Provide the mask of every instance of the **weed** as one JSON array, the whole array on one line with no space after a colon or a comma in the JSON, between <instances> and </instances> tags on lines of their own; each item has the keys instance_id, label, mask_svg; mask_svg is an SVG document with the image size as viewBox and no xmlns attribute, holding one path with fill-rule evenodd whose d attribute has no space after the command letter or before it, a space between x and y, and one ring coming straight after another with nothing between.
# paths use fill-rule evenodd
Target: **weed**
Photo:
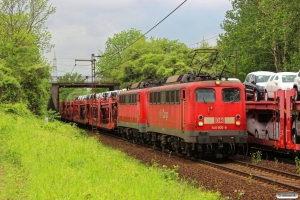
<instances>
[{"instance_id":1,"label":"weed","mask_svg":"<svg viewBox=\"0 0 300 200\"><path fill-rule=\"evenodd\" d=\"M276 158L274 158L275 166L277 169L278 165L278 159Z\"/></svg>"},{"instance_id":2,"label":"weed","mask_svg":"<svg viewBox=\"0 0 300 200\"><path fill-rule=\"evenodd\" d=\"M235 193L237 193L237 198L238 200L245 194L244 190L234 190Z\"/></svg>"},{"instance_id":3,"label":"weed","mask_svg":"<svg viewBox=\"0 0 300 200\"><path fill-rule=\"evenodd\" d=\"M275 180L274 180L273 184L273 188L276 192L277 189L277 186L275 182ZM272 178L274 179L274 177Z\"/></svg>"},{"instance_id":4,"label":"weed","mask_svg":"<svg viewBox=\"0 0 300 200\"><path fill-rule=\"evenodd\" d=\"M199 182L196 180L189 180L191 181L191 185L195 187L195 185Z\"/></svg>"},{"instance_id":5,"label":"weed","mask_svg":"<svg viewBox=\"0 0 300 200\"><path fill-rule=\"evenodd\" d=\"M155 154L154 158L151 159L151 167L153 168L157 168L159 164L158 163L156 159L156 155Z\"/></svg>"},{"instance_id":6,"label":"weed","mask_svg":"<svg viewBox=\"0 0 300 200\"><path fill-rule=\"evenodd\" d=\"M260 151L256 151L258 152L252 153L251 154L252 160L251 158L252 162L252 163L256 164L260 162L261 162L262 154L262 152Z\"/></svg>"},{"instance_id":7,"label":"weed","mask_svg":"<svg viewBox=\"0 0 300 200\"><path fill-rule=\"evenodd\" d=\"M249 185L253 185L252 184L253 175L251 173L248 178L249 180Z\"/></svg>"},{"instance_id":8,"label":"weed","mask_svg":"<svg viewBox=\"0 0 300 200\"><path fill-rule=\"evenodd\" d=\"M300 158L299 160L297 155L295 158L296 168L297 173L299 173L300 175Z\"/></svg>"},{"instance_id":9,"label":"weed","mask_svg":"<svg viewBox=\"0 0 300 200\"><path fill-rule=\"evenodd\" d=\"M55 120L60 118L60 114L54 110L51 110L51 109L47 111L47 120L50 122L56 121Z\"/></svg>"},{"instance_id":10,"label":"weed","mask_svg":"<svg viewBox=\"0 0 300 200\"><path fill-rule=\"evenodd\" d=\"M246 173L248 170L248 162L246 165Z\"/></svg>"},{"instance_id":11,"label":"weed","mask_svg":"<svg viewBox=\"0 0 300 200\"><path fill-rule=\"evenodd\" d=\"M173 169L169 168L165 165L163 165L163 173L162 173L165 180L170 181L174 181L172 180L176 181L179 180L179 173L177 172L179 168L176 164L175 166L174 164Z\"/></svg>"},{"instance_id":12,"label":"weed","mask_svg":"<svg viewBox=\"0 0 300 200\"><path fill-rule=\"evenodd\" d=\"M169 151L169 155L167 156L171 157L172 151Z\"/></svg>"}]
</instances>

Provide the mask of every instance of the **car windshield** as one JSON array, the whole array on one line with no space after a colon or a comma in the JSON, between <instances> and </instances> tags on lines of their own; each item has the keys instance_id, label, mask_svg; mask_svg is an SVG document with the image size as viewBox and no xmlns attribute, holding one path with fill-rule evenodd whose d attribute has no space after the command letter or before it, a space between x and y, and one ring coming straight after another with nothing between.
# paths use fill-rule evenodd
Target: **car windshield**
<instances>
[{"instance_id":1,"label":"car windshield","mask_svg":"<svg viewBox=\"0 0 300 200\"><path fill-rule=\"evenodd\" d=\"M287 83L294 82L294 80L296 76L297 75L282 75L282 81L283 83Z\"/></svg>"},{"instance_id":2,"label":"car windshield","mask_svg":"<svg viewBox=\"0 0 300 200\"><path fill-rule=\"evenodd\" d=\"M257 75L256 78L256 82L259 83L267 82L269 78L271 75Z\"/></svg>"},{"instance_id":3,"label":"car windshield","mask_svg":"<svg viewBox=\"0 0 300 200\"><path fill-rule=\"evenodd\" d=\"M269 122L269 121L272 116L272 114L259 114L258 117L258 122Z\"/></svg>"}]
</instances>

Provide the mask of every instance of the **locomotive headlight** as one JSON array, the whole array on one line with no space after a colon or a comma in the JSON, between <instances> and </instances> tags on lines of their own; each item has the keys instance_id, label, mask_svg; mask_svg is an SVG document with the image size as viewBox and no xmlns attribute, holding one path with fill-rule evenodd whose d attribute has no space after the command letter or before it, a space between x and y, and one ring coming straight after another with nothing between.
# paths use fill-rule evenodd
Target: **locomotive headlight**
<instances>
[{"instance_id":1,"label":"locomotive headlight","mask_svg":"<svg viewBox=\"0 0 300 200\"><path fill-rule=\"evenodd\" d=\"M221 84L220 80L216 80L215 84L219 86Z\"/></svg>"},{"instance_id":2,"label":"locomotive headlight","mask_svg":"<svg viewBox=\"0 0 300 200\"><path fill-rule=\"evenodd\" d=\"M236 126L240 126L240 121L236 121Z\"/></svg>"},{"instance_id":3,"label":"locomotive headlight","mask_svg":"<svg viewBox=\"0 0 300 200\"><path fill-rule=\"evenodd\" d=\"M201 121L197 123L199 124L198 125L201 127L205 124Z\"/></svg>"},{"instance_id":4,"label":"locomotive headlight","mask_svg":"<svg viewBox=\"0 0 300 200\"><path fill-rule=\"evenodd\" d=\"M239 121L241 117L238 113L236 116L237 121L238 119Z\"/></svg>"}]
</instances>

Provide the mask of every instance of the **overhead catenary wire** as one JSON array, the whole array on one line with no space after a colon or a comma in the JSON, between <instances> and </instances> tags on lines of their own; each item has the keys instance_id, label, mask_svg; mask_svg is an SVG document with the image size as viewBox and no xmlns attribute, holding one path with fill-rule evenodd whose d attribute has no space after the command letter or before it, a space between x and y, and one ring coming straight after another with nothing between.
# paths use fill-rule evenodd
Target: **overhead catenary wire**
<instances>
[{"instance_id":1,"label":"overhead catenary wire","mask_svg":"<svg viewBox=\"0 0 300 200\"><path fill-rule=\"evenodd\" d=\"M150 29L145 33L141 36L135 40L123 49L120 51L119 51L113 55L121 54L120 53L125 50L131 46L136 42L142 38L156 27L166 19L180 7L188 0L185 0L171 12L159 22Z\"/></svg>"},{"instance_id":2,"label":"overhead catenary wire","mask_svg":"<svg viewBox=\"0 0 300 200\"><path fill-rule=\"evenodd\" d=\"M188 45L189 46L198 45L199 43L203 43L205 41L210 40L214 38L215 38L220 36L216 36L206 39L203 40L199 42Z\"/></svg>"},{"instance_id":3,"label":"overhead catenary wire","mask_svg":"<svg viewBox=\"0 0 300 200\"><path fill-rule=\"evenodd\" d=\"M131 46L136 42L142 38L152 30L156 27L167 18L173 13L187 1L188 0L185 0L171 12L159 22L145 33L141 36L135 40L123 49L112 55L113 56L114 56L121 53L122 52ZM127 62L128 60L125 61L120 63L119 62L118 66L123 64ZM117 69L117 66L114 66L109 69Z\"/></svg>"}]
</instances>

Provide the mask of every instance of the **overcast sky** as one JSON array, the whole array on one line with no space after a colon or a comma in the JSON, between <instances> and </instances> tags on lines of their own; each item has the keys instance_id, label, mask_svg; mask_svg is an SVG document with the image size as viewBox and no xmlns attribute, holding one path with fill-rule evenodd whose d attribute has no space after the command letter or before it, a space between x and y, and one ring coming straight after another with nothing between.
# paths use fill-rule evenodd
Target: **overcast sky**
<instances>
[{"instance_id":1,"label":"overcast sky","mask_svg":"<svg viewBox=\"0 0 300 200\"><path fill-rule=\"evenodd\" d=\"M133 28L145 33L185 1L183 0L88 0L48 0L57 9L56 13L50 16L45 24L52 35L52 42L55 46L50 53L45 54L46 57L52 64L55 51L57 62L57 75L61 76L68 72L77 72L85 76L91 76L91 62L76 62L76 66L74 69L75 59L91 59L91 54L99 55L99 51L104 51L106 42L108 38L112 38L114 34L129 30ZM223 32L219 25L224 21L226 11L231 9L231 4L229 0L187 0L185 3L159 25L146 35L147 38L166 38L184 43L190 47L197 47L204 37L211 45L215 45L218 34Z\"/></svg>"}]
</instances>

